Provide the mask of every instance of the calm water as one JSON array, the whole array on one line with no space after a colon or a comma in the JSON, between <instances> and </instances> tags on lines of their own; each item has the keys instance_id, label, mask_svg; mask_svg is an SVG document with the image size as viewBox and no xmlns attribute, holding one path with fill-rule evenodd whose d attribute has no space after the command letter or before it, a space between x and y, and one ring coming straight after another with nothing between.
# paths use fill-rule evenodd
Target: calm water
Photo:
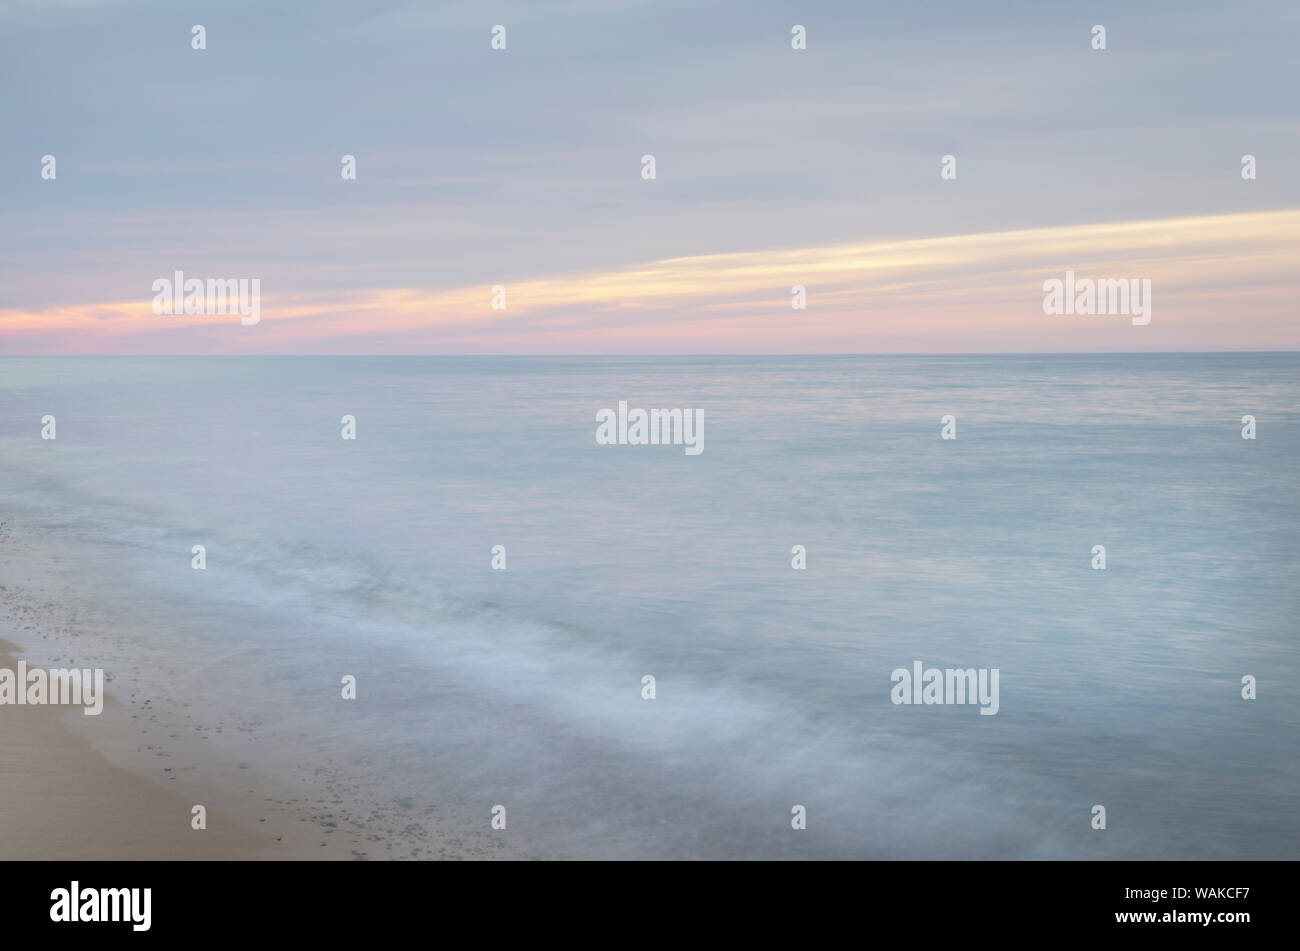
<instances>
[{"instance_id":1,"label":"calm water","mask_svg":"<svg viewBox=\"0 0 1300 951\"><path fill-rule=\"evenodd\" d=\"M1298 724L1300 355L1221 355L813 358L226 358L0 359L0 516L77 568L71 597L149 637L108 663L122 683L184 692L195 718L244 717L267 760L297 770L328 766L376 801L429 802L485 825L492 804L507 805L510 835L538 855L679 857L1300 857ZM912 664L1001 669L999 714L981 717L976 706L893 706L889 673ZM634 406L703 408L705 449L596 445L596 411L622 399ZM343 674L358 677L358 701L338 699ZM1107 806L1108 830L1088 828L1093 803ZM793 803L808 807L807 831L789 829ZM492 545L506 546L509 570L490 571ZM941 415L957 416L957 440L939 439ZM39 439L42 415L57 416L58 440ZM1090 570L1092 545L1106 545L1108 570ZM1258 700L1241 700L1242 675L1258 677ZM791 570L791 546L806 545L808 570ZM207 571L190 569L193 544L207 546ZM357 441L339 438L343 414L357 417ZM1257 416L1259 439L1242 440L1240 418ZM644 674L657 678L657 700L640 699Z\"/></svg>"}]
</instances>

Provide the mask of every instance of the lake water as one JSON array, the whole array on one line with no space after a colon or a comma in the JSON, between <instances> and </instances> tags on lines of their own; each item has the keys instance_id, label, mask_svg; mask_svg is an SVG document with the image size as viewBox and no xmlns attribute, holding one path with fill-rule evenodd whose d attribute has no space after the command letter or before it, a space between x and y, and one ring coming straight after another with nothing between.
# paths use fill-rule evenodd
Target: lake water
<instances>
[{"instance_id":1,"label":"lake water","mask_svg":"<svg viewBox=\"0 0 1300 951\"><path fill-rule=\"evenodd\" d=\"M495 803L508 807L508 835L530 854L567 857L1248 858L1299 857L1300 510L1300 354L1171 355L727 358L0 358L0 518L75 566L76 583L64 595L135 633L107 664L119 687L185 696L195 719L240 718L268 767L330 776L359 800L436 805L485 826ZM692 457L679 446L597 445L596 412L619 404L703 410L705 451ZM1000 670L999 710L891 703L891 671L924 665ZM1089 828L1093 804L1106 806L1107 830ZM791 830L792 805L807 808L807 830ZM357 677L357 700L339 698L344 675ZM1242 676L1257 677L1258 699L1242 700ZM40 439L45 414L57 417L57 440ZM1245 414L1257 417L1258 439L1240 438ZM192 546L206 546L206 571L191 569ZM940 439L943 415L955 416L957 439ZM357 439L340 438L342 416L355 416ZM806 547L806 570L791 568L793 546ZM507 570L491 569L495 545L506 549ZM1106 546L1106 570L1090 567L1097 544ZM642 700L643 676L655 677L656 699Z\"/></svg>"}]
</instances>

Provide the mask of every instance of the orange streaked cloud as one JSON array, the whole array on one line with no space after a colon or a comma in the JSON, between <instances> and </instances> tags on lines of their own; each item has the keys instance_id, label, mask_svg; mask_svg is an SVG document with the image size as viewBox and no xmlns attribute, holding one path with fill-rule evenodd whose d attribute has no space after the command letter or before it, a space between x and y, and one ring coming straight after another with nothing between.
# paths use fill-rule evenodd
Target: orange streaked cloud
<instances>
[{"instance_id":1,"label":"orange streaked cloud","mask_svg":"<svg viewBox=\"0 0 1300 951\"><path fill-rule=\"evenodd\" d=\"M133 301L95 302L37 310L0 309L0 353L303 353L900 352L1198 349L1290 349L1300 347L1300 327L1294 318L1300 256L1300 209L1083 225L672 258L624 268L505 281L508 307L493 311L490 286L367 289L344 293L286 293L263 287L260 325L244 328L236 316L155 316L150 292ZM1150 278L1153 289L1153 320L1143 328L1117 318L1049 317L1042 314L1042 282L1069 269L1083 277ZM807 287L807 310L791 310L791 286ZM192 277L258 277L188 274Z\"/></svg>"}]
</instances>

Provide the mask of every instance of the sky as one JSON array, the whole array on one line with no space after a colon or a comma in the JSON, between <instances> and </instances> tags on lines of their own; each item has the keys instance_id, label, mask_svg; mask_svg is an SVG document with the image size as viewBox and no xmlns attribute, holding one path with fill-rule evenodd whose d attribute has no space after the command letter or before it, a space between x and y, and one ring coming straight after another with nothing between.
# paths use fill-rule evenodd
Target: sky
<instances>
[{"instance_id":1,"label":"sky","mask_svg":"<svg viewBox=\"0 0 1300 951\"><path fill-rule=\"evenodd\" d=\"M0 354L231 353L909 353L1300 349L1300 64L1300 3L1266 2L707 2L592 0L460 3L84 0L0 0ZM153 283L180 270L188 277L259 279L261 321L250 327L227 315L155 315ZM1151 320L1043 313L1044 282L1070 270L1085 278L1151 280ZM342 155L356 156L356 180L340 176ZM205 26L206 50L191 49L192 25ZM806 27L807 49L791 49L793 25ZM956 157L956 179L940 178L942 156ZM506 26L506 49L490 48L495 24ZM806 309L791 308L793 285L806 287ZM1106 26L1106 50L1092 49L1092 28ZM1242 179L1245 154L1255 155L1257 178ZM55 156L56 178L42 178L44 155ZM655 179L642 178L645 154L655 156ZM505 287L505 309L493 309L494 285Z\"/></svg>"}]
</instances>

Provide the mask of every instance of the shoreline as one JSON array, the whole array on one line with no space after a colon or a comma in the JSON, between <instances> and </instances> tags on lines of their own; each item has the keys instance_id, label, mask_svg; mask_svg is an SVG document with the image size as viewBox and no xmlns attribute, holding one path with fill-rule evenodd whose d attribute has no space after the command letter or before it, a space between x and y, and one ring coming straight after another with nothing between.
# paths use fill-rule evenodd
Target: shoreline
<instances>
[{"instance_id":1,"label":"shoreline","mask_svg":"<svg viewBox=\"0 0 1300 951\"><path fill-rule=\"evenodd\" d=\"M0 668L15 670L20 659L33 668L105 668L104 711L86 717L79 708L0 704L0 859L473 860L529 857L501 838L476 829L435 802L411 803L385 789L385 774L358 767L343 750L305 758L295 754L293 730L255 710L209 709L180 674L186 664L208 670L213 660L189 653L171 632L136 620L118 606L84 596L87 561L71 549L54 547L11 520L0 520ZM191 808L199 803L207 810L207 830L191 830Z\"/></svg>"},{"instance_id":2,"label":"shoreline","mask_svg":"<svg viewBox=\"0 0 1300 951\"><path fill-rule=\"evenodd\" d=\"M111 762L88 741L64 725L68 713L87 719L78 708L5 704L0 707L0 846L0 858L29 860L196 859L230 860L272 857L277 843L271 832L251 829L216 808L208 808L206 830L190 829L191 802L182 795ZM25 653L16 644L0 638L0 668L15 669L18 654ZM108 699L102 717L123 709L116 700Z\"/></svg>"},{"instance_id":3,"label":"shoreline","mask_svg":"<svg viewBox=\"0 0 1300 951\"><path fill-rule=\"evenodd\" d=\"M121 663L154 639L149 630L76 597L85 567L8 519L0 522L0 668L16 671L19 659L31 668L104 668L106 681L103 710L98 716L84 716L80 707L0 704L0 859L90 860L133 859L352 859L368 857L354 835L335 835L320 819L318 804L303 801L303 791L213 740L222 725L201 723L157 689L168 679L137 676L139 664ZM192 807L200 803L206 810L206 830L191 829Z\"/></svg>"},{"instance_id":4,"label":"shoreline","mask_svg":"<svg viewBox=\"0 0 1300 951\"><path fill-rule=\"evenodd\" d=\"M78 601L74 593L83 569L60 552L40 543L10 520L0 523L0 668L15 670L20 659L30 668L105 668L104 711L88 717L77 707L0 704L0 859L75 860L149 859L216 860L348 860L389 857L376 848L368 829L339 829L324 798L310 799L308 790L221 743L222 723L202 723L158 689L167 679L138 677L135 664L121 664L152 639L148 630ZM205 806L207 829L191 829L192 806ZM327 782L321 791L337 799Z\"/></svg>"}]
</instances>

